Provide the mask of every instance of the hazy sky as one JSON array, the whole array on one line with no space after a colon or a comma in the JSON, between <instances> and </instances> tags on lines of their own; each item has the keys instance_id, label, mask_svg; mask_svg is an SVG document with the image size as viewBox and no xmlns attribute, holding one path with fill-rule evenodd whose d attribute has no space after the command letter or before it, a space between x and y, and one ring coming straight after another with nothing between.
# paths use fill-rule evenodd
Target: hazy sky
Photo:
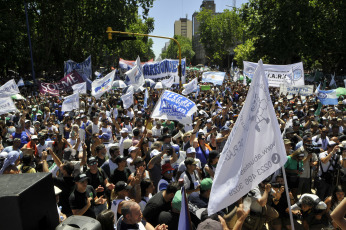
<instances>
[{"instance_id":1,"label":"hazy sky","mask_svg":"<svg viewBox=\"0 0 346 230\"><path fill-rule=\"evenodd\" d=\"M174 21L179 20L179 18L185 18L187 14L188 19L192 20L192 15L195 11L199 11L202 0L155 0L153 6L149 12L149 16L154 18L155 22L154 30L152 34L161 36L174 37ZM161 50L164 46L165 42L170 41L164 39L152 38L154 42L153 48L156 58L161 54ZM216 12L221 12L225 9L231 9L225 5L233 5L233 0L214 0L216 7ZM244 3L249 1L247 0L236 0L236 7L240 7Z\"/></svg>"}]
</instances>

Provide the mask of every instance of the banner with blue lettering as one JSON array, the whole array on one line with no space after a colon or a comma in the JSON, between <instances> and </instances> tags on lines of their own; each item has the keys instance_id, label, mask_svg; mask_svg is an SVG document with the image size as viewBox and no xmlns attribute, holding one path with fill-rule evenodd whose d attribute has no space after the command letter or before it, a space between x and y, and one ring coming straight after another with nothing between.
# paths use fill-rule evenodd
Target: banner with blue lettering
<instances>
[{"instance_id":1,"label":"banner with blue lettering","mask_svg":"<svg viewBox=\"0 0 346 230\"><path fill-rule=\"evenodd\" d=\"M143 64L143 73L145 78L154 80L156 82L161 82L162 80L169 79L172 75L174 78L174 84L179 84L179 79L178 70L179 60L173 59L164 59L164 60L157 62ZM185 58L181 60L182 78L182 83L185 84L186 63L186 59Z\"/></svg>"},{"instance_id":2,"label":"banner with blue lettering","mask_svg":"<svg viewBox=\"0 0 346 230\"><path fill-rule=\"evenodd\" d=\"M74 70L75 70L82 76L83 74L89 78L92 76L91 57L90 55L89 57L82 62L80 63L78 63L72 60L65 61L64 64L64 76L65 76Z\"/></svg>"},{"instance_id":3,"label":"banner with blue lettering","mask_svg":"<svg viewBox=\"0 0 346 230\"><path fill-rule=\"evenodd\" d=\"M139 55L135 63L135 64L131 70L129 70L125 73L126 77L126 83L133 86L135 90L139 89L144 83L144 79L142 67L140 63L140 58Z\"/></svg>"},{"instance_id":4,"label":"banner with blue lettering","mask_svg":"<svg viewBox=\"0 0 346 230\"><path fill-rule=\"evenodd\" d=\"M223 82L226 74L225 72L204 72L202 75L202 81L200 82L206 82L213 83L215 85L222 85Z\"/></svg>"},{"instance_id":5,"label":"banner with blue lettering","mask_svg":"<svg viewBox=\"0 0 346 230\"><path fill-rule=\"evenodd\" d=\"M0 114L1 114L17 111L17 109L11 97L2 97L4 98L0 98Z\"/></svg>"},{"instance_id":6,"label":"banner with blue lettering","mask_svg":"<svg viewBox=\"0 0 346 230\"><path fill-rule=\"evenodd\" d=\"M14 79L12 79L10 80L0 87L0 96L1 98L5 97L9 97L15 94L19 94L20 92L18 87Z\"/></svg>"},{"instance_id":7,"label":"banner with blue lettering","mask_svg":"<svg viewBox=\"0 0 346 230\"><path fill-rule=\"evenodd\" d=\"M320 101L323 105L337 105L338 103L338 96L336 94L336 90L320 90L320 85L319 85L315 92L316 95Z\"/></svg>"},{"instance_id":8,"label":"banner with blue lettering","mask_svg":"<svg viewBox=\"0 0 346 230\"><path fill-rule=\"evenodd\" d=\"M113 82L115 74L115 70L114 70L108 74L104 77L100 79L95 80L92 82L92 86L91 95L98 99L106 92L110 90L112 87Z\"/></svg>"},{"instance_id":9,"label":"banner with blue lettering","mask_svg":"<svg viewBox=\"0 0 346 230\"><path fill-rule=\"evenodd\" d=\"M197 110L196 104L192 101L185 97L179 94L172 92L166 89L161 95L152 113L151 117L164 120L174 120L178 121L183 124L192 124L192 116Z\"/></svg>"},{"instance_id":10,"label":"banner with blue lettering","mask_svg":"<svg viewBox=\"0 0 346 230\"><path fill-rule=\"evenodd\" d=\"M314 86L313 85L295 86L283 84L281 84L280 87L280 96L281 94L286 95L293 95L308 96L313 94L314 93L313 90Z\"/></svg>"}]
</instances>

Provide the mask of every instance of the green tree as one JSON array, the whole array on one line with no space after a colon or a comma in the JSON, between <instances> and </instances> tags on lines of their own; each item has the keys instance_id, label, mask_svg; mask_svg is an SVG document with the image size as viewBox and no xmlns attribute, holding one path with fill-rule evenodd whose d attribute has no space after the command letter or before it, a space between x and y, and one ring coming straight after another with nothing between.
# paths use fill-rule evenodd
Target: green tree
<instances>
[{"instance_id":1,"label":"green tree","mask_svg":"<svg viewBox=\"0 0 346 230\"><path fill-rule=\"evenodd\" d=\"M223 62L227 57L231 51L241 40L243 34L242 29L242 24L241 19L238 14L235 10L226 10L222 13L214 14L209 10L204 9L198 13L197 18L200 23L199 30L200 37L200 41L203 45L206 51L206 55L213 64L217 64L221 66Z\"/></svg>"},{"instance_id":2,"label":"green tree","mask_svg":"<svg viewBox=\"0 0 346 230\"><path fill-rule=\"evenodd\" d=\"M186 63L190 63L195 54L195 53L192 48L192 40L186 37L178 35L174 36L174 37L179 43L181 47L181 58L186 58ZM171 40L168 47L166 51L161 54L161 58L163 59L167 58L174 59L178 59L179 57L179 53L178 46L175 42Z\"/></svg>"}]
</instances>

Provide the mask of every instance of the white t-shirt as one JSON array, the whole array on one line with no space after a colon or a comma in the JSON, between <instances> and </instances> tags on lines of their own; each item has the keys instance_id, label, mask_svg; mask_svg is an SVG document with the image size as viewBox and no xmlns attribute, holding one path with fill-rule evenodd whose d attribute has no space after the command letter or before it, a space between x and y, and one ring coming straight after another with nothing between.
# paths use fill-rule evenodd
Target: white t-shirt
<instances>
[{"instance_id":1,"label":"white t-shirt","mask_svg":"<svg viewBox=\"0 0 346 230\"><path fill-rule=\"evenodd\" d=\"M97 133L98 134L99 133L100 125L101 124L96 124L92 123L92 134L96 134Z\"/></svg>"},{"instance_id":2,"label":"white t-shirt","mask_svg":"<svg viewBox=\"0 0 346 230\"><path fill-rule=\"evenodd\" d=\"M186 190L190 190L190 180L188 176L185 174L188 172L184 171L179 178L184 180L184 186ZM194 189L196 189L200 182L200 180L198 176L198 174L194 173L191 176L192 182L194 185Z\"/></svg>"},{"instance_id":3,"label":"white t-shirt","mask_svg":"<svg viewBox=\"0 0 346 230\"><path fill-rule=\"evenodd\" d=\"M152 135L155 137L160 137L161 135L162 127L158 128L155 126L152 128Z\"/></svg>"},{"instance_id":4,"label":"white t-shirt","mask_svg":"<svg viewBox=\"0 0 346 230\"><path fill-rule=\"evenodd\" d=\"M341 159L341 155L337 155L336 152L330 159L327 163L324 164L321 160L320 162L321 164L319 166L318 176L320 176L322 175L322 171L323 169L323 172L327 172L327 170L333 170L333 165L338 165ZM321 159L327 157L328 155L327 151L326 151L319 154L319 159ZM321 167L322 165L322 170L321 171ZM332 161L332 165L330 165L331 163ZM328 168L329 166L329 169Z\"/></svg>"}]
</instances>

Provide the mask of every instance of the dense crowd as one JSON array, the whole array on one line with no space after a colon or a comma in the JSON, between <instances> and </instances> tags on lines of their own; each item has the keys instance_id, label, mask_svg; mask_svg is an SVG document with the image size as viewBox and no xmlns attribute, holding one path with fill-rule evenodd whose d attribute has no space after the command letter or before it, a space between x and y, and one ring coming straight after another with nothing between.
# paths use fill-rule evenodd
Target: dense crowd
<instances>
[{"instance_id":1,"label":"dense crowd","mask_svg":"<svg viewBox=\"0 0 346 230\"><path fill-rule=\"evenodd\" d=\"M286 200L283 171L279 170L262 182L239 201L211 216L206 212L216 167L220 156L244 103L249 86L226 79L222 86L212 86L210 90L200 92L196 98L194 93L187 96L197 104L198 112L192 117L193 123L184 125L176 121L151 119L150 115L160 95L160 90L149 89L148 107L144 107L144 93L135 93L134 98L134 105L127 109L123 109L120 90L110 91L98 100L88 95L80 96L80 111L62 112L63 97L27 95L26 100L16 100L17 112L0 115L0 169L0 174L11 174L51 172L54 182L60 223L72 215L82 215L94 218L100 221L103 230L114 229L178 229L179 218L182 200L181 188L185 187L192 226L195 229L261 229L266 226L272 229L291 229L288 209L290 205L294 216L295 222L299 221L304 229L308 229L315 225L321 225L335 229L346 227L336 218L345 216L346 168L346 99L340 97L338 105L324 106L318 111L319 102L314 95L305 97L280 95L278 88L270 88L271 96L283 137L287 155L285 170L288 185L290 201ZM251 201L250 211L245 211L243 207L243 198ZM190 72L189 80L195 77L194 72ZM182 92L177 86L174 92Z\"/></svg>"}]
</instances>

